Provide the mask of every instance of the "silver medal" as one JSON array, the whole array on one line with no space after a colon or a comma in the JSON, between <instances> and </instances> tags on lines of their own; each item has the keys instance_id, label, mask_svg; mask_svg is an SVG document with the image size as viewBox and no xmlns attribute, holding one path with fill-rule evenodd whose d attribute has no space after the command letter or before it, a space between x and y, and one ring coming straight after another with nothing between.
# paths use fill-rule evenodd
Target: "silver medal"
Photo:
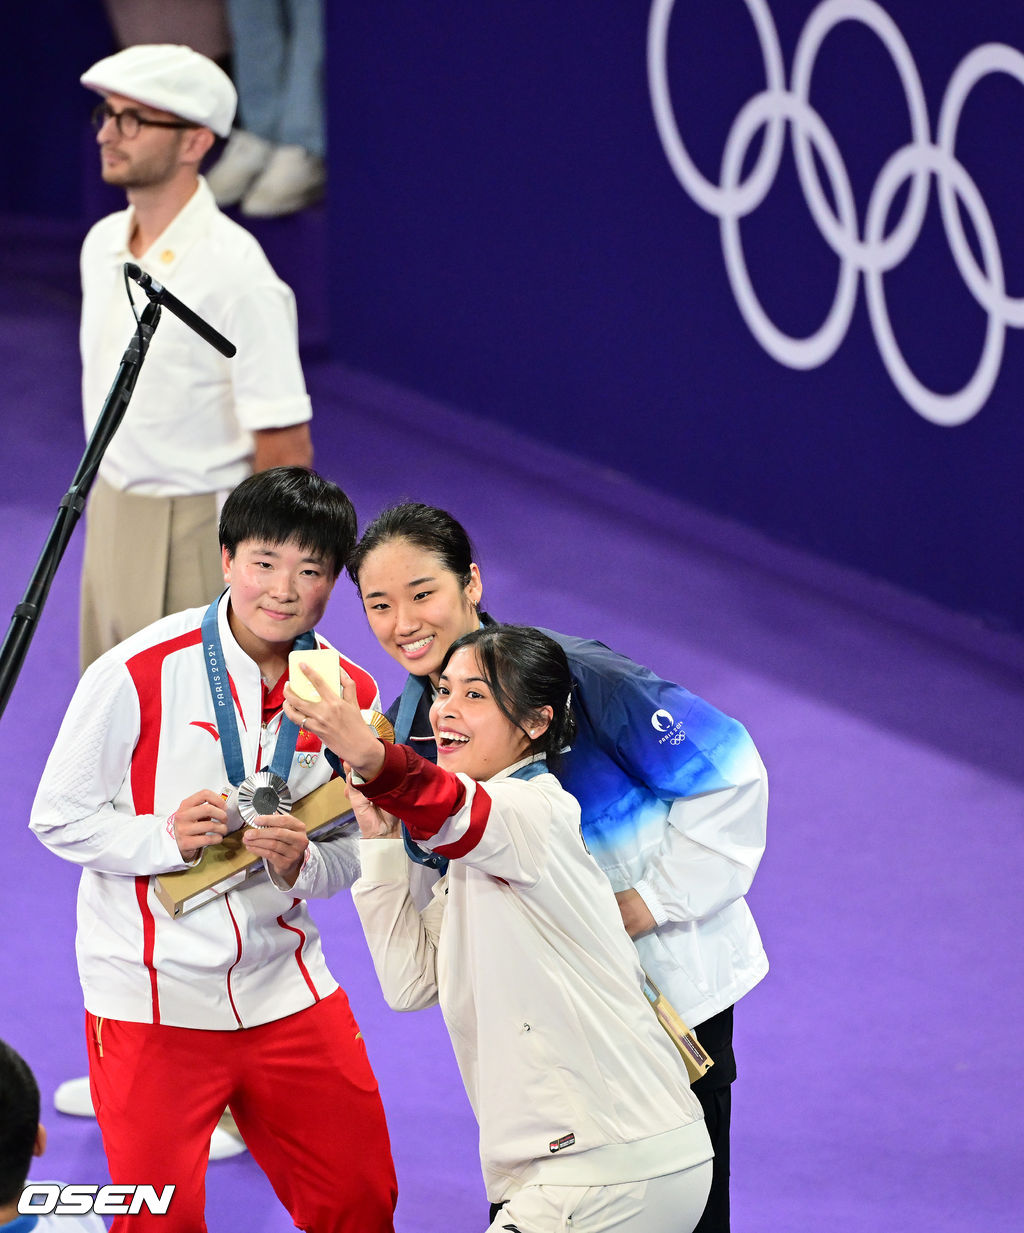
<instances>
[{"instance_id":1,"label":"silver medal","mask_svg":"<svg viewBox=\"0 0 1024 1233\"><path fill-rule=\"evenodd\" d=\"M254 820L260 816L291 812L292 800L287 782L271 770L260 770L249 776L238 787L231 790L225 802L229 832L237 830L244 825L259 826Z\"/></svg>"}]
</instances>

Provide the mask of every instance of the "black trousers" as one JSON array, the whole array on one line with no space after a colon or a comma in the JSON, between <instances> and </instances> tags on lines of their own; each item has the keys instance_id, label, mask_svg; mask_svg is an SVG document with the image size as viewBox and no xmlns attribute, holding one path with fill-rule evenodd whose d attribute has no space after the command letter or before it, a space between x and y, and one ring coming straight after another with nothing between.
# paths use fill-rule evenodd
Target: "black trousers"
<instances>
[{"instance_id":1,"label":"black trousers","mask_svg":"<svg viewBox=\"0 0 1024 1233\"><path fill-rule=\"evenodd\" d=\"M707 1205L693 1233L730 1233L729 1180L729 1139L731 1112L731 1084L737 1075L733 1048L733 1008L729 1007L699 1026L695 1031L701 1044L714 1063L710 1070L693 1084L691 1089L699 1101L704 1112L705 1122L715 1153L711 1188ZM491 1204L488 1224L493 1221L504 1204Z\"/></svg>"},{"instance_id":2,"label":"black trousers","mask_svg":"<svg viewBox=\"0 0 1024 1233\"><path fill-rule=\"evenodd\" d=\"M705 1122L715 1153L711 1188L707 1205L693 1233L730 1233L730 1212L729 1191L730 1169L729 1145L731 1112L731 1083L736 1079L736 1066L733 1048L733 1007L729 1008L696 1027L697 1038L714 1063L710 1070L692 1085L691 1090L698 1099L704 1112Z\"/></svg>"}]
</instances>

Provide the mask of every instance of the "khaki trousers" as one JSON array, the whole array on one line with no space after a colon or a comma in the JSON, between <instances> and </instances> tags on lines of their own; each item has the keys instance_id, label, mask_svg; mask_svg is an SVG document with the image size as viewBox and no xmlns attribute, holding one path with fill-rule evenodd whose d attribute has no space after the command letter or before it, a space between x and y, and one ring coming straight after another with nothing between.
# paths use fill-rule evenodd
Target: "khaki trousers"
<instances>
[{"instance_id":1,"label":"khaki trousers","mask_svg":"<svg viewBox=\"0 0 1024 1233\"><path fill-rule=\"evenodd\" d=\"M97 477L88 503L80 608L80 664L82 672L98 656L161 617L180 610L209 603L224 587L218 535L217 494L162 498L120 492Z\"/></svg>"}]
</instances>

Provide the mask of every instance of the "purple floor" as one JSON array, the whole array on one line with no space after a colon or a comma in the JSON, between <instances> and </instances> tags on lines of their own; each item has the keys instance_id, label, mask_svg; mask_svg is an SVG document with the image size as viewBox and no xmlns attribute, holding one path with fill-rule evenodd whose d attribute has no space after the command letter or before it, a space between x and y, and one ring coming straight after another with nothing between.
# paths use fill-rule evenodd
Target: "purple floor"
<instances>
[{"instance_id":1,"label":"purple floor","mask_svg":"<svg viewBox=\"0 0 1024 1233\"><path fill-rule=\"evenodd\" d=\"M599 637L699 692L747 723L764 756L773 786L769 848L750 899L773 963L771 974L736 1011L740 1081L734 1086L733 1197L736 1233L1011 1232L1021 1228L1024 1065L1016 1033L1024 1016L1020 954L1024 923L1024 645L730 526L603 471L340 368L316 361L306 369L316 408L317 467L348 489L364 522L385 502L408 496L443 504L462 517L477 542L489 612ZM62 566L0 732L0 777L8 797L7 935L0 960L0 1033L27 1057L40 1079L51 1147L33 1174L81 1184L106 1180L96 1124L53 1113L52 1094L59 1081L85 1072L82 1012L73 954L76 869L50 855L25 830L34 786L76 678L76 626L80 528ZM33 257L10 224L0 227L0 436L4 481L0 494L0 616L6 629L80 455L74 252L62 233L34 230ZM486 1222L472 1120L436 1010L401 1017L383 1006L348 896L315 907L325 951L363 1027L389 1116L401 1191L396 1226L402 1233L480 1233ZM292 1225L250 1157L210 1165L207 1215L211 1231L284 1231ZM387 702L400 686L399 671L370 638L350 584L342 578L323 630L377 676Z\"/></svg>"}]
</instances>

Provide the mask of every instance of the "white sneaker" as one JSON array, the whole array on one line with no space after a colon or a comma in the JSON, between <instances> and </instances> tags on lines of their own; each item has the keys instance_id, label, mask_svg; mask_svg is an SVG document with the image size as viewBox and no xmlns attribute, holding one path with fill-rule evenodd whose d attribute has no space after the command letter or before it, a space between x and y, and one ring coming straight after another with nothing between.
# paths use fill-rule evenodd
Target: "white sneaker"
<instances>
[{"instance_id":1,"label":"white sneaker","mask_svg":"<svg viewBox=\"0 0 1024 1233\"><path fill-rule=\"evenodd\" d=\"M319 200L323 196L326 179L324 160L297 145L280 145L275 147L266 166L242 200L241 213L254 217L275 217L295 212Z\"/></svg>"},{"instance_id":2,"label":"white sneaker","mask_svg":"<svg viewBox=\"0 0 1024 1233\"><path fill-rule=\"evenodd\" d=\"M205 177L218 204L222 206L230 206L240 201L266 166L275 147L271 142L243 129L234 129L231 134L221 156Z\"/></svg>"},{"instance_id":3,"label":"white sneaker","mask_svg":"<svg viewBox=\"0 0 1024 1233\"><path fill-rule=\"evenodd\" d=\"M65 1081L59 1085L54 1094L54 1106L57 1111L69 1115L94 1118L95 1114L91 1096L88 1076Z\"/></svg>"},{"instance_id":4,"label":"white sneaker","mask_svg":"<svg viewBox=\"0 0 1024 1233\"><path fill-rule=\"evenodd\" d=\"M228 1158L244 1153L247 1149L235 1122L230 1110L225 1111L213 1132L210 1145L210 1160L216 1160Z\"/></svg>"}]
</instances>

